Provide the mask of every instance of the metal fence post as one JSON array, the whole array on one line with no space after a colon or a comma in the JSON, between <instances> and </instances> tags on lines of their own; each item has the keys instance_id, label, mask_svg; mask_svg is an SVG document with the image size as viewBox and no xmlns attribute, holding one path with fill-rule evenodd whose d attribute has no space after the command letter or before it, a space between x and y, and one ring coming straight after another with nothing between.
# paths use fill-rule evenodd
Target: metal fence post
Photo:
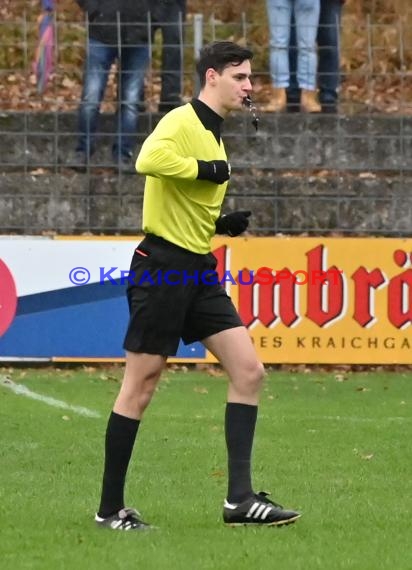
<instances>
[{"instance_id":1,"label":"metal fence post","mask_svg":"<svg viewBox=\"0 0 412 570\"><path fill-rule=\"evenodd\" d=\"M193 34L194 38L193 42L194 52L194 58L195 62L198 59L200 51L203 45L203 14L194 14L193 21ZM195 71L194 86L195 95L199 92L200 86L199 77L198 79L197 75Z\"/></svg>"}]
</instances>

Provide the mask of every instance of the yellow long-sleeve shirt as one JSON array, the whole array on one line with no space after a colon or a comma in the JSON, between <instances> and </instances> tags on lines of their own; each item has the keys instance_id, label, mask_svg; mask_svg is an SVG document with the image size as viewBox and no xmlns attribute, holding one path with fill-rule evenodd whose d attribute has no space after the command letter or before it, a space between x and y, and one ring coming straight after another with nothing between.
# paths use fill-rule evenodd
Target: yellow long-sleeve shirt
<instances>
[{"instance_id":1,"label":"yellow long-sleeve shirt","mask_svg":"<svg viewBox=\"0 0 412 570\"><path fill-rule=\"evenodd\" d=\"M222 140L218 143L213 133L205 127L190 103L173 110L163 117L149 137L144 142L136 162L136 169L138 173L146 175L143 209L143 229L145 233L152 233L192 252L203 254L210 252L210 241L215 232L215 221L219 216L227 185L227 182L220 184L197 179L198 171L197 160L209 161L214 160L227 160L226 154Z\"/></svg>"}]
</instances>

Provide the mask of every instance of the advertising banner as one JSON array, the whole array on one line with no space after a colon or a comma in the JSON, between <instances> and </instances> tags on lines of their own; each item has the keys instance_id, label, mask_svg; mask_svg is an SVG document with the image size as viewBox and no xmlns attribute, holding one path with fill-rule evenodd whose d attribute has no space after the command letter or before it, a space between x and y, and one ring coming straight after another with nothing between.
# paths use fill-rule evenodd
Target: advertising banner
<instances>
[{"instance_id":1,"label":"advertising banner","mask_svg":"<svg viewBox=\"0 0 412 570\"><path fill-rule=\"evenodd\" d=\"M412 363L412 240L385 238L302 238L298 237L234 238L219 237L213 240L213 252L218 261L217 276L234 302L262 361L266 363L356 363L362 364ZM128 310L125 292L129 278L129 265L133 252L141 238L62 237L46 238L3 236L0 240L0 360L115 360L124 358L122 344L128 318ZM176 361L214 362L201 343L186 346L181 343ZM181 279L204 280L204 275L176 275L162 275L161 279Z\"/></svg>"}]
</instances>

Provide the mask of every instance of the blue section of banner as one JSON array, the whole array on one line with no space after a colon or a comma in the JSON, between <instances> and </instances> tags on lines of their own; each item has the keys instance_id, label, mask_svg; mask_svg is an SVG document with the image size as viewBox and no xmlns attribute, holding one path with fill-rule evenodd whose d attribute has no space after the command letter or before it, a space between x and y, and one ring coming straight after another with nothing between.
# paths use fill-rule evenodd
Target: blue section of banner
<instances>
[{"instance_id":1,"label":"blue section of banner","mask_svg":"<svg viewBox=\"0 0 412 570\"><path fill-rule=\"evenodd\" d=\"M49 358L56 357L65 358L117 358L125 356L122 344L128 320L128 309L124 285L103 284L95 284L30 295L19 299L16 317L11 326L0 339L0 357ZM180 342L177 358L205 358L205 350L201 342L185 346Z\"/></svg>"},{"instance_id":2,"label":"blue section of banner","mask_svg":"<svg viewBox=\"0 0 412 570\"><path fill-rule=\"evenodd\" d=\"M24 296L19 298L16 312L17 316L46 311L67 306L79 305L87 303L99 302L105 300L119 298L126 299L126 285L122 284L117 280L114 282L94 283L75 287L71 287Z\"/></svg>"}]
</instances>

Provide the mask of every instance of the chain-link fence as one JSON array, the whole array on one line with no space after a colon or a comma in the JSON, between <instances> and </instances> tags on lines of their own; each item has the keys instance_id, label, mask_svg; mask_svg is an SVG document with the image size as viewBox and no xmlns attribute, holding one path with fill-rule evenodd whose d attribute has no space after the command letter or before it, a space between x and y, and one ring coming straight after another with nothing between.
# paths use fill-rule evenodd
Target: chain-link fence
<instances>
[{"instance_id":1,"label":"chain-link fence","mask_svg":"<svg viewBox=\"0 0 412 570\"><path fill-rule=\"evenodd\" d=\"M232 208L253 204L252 231L266 233L365 233L381 235L409 235L412 216L412 202L410 198L412 122L412 38L408 19L381 25L368 18L353 30L343 17L341 43L341 84L337 114L273 113L273 91L270 78L269 32L266 21L252 21L243 14L237 22L223 22L197 14L180 21L181 51L183 68L180 80L184 102L188 101L196 90L194 59L201 45L212 40L229 39L246 43L254 50L254 97L261 119L259 132L255 134L247 111L226 121L225 141L234 172L225 207ZM120 130L115 110L121 103L117 81L119 74L115 63L110 69L96 135L96 151L80 166L75 160L79 136L78 114L81 97L87 28L83 20L65 21L64 15L54 14L53 68L45 91L39 95L32 66L38 40L38 24L31 14L23 13L21 18L0 22L0 231L20 233L137 233L140 229L143 181L113 159L112 149ZM157 32L148 43L150 61L145 78L145 92L140 104L138 126L133 136L134 152L159 119L158 106L161 95L161 34Z\"/></svg>"}]
</instances>

